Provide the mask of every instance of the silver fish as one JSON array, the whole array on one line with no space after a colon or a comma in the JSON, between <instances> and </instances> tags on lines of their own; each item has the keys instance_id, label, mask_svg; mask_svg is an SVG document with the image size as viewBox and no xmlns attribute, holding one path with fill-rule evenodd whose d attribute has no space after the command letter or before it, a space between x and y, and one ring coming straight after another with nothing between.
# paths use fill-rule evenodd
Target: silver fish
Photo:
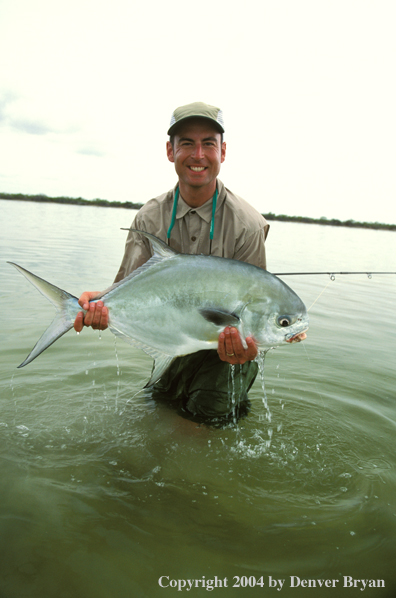
<instances>
[{"instance_id":1,"label":"silver fish","mask_svg":"<svg viewBox=\"0 0 396 598\"><path fill-rule=\"evenodd\" d=\"M242 339L252 335L261 351L290 341L308 329L308 316L305 306L299 297L281 280L267 271L247 263L213 256L179 254L153 235L140 231L134 231L145 236L150 240L154 253L149 261L95 300L101 300L109 309L109 328L111 332L144 351L154 359L154 368L148 385L155 383L177 356L193 353L200 350L217 348L219 334L227 326L237 327ZM81 309L76 298L10 261L36 288L54 304L58 311L54 319L20 367L27 365L59 338L73 327L74 319Z\"/></svg>"}]
</instances>

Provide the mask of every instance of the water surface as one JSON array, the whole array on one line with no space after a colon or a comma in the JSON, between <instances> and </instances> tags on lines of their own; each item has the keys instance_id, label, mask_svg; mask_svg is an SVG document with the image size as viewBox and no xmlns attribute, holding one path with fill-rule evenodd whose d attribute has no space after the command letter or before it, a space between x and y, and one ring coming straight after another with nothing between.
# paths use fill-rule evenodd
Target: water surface
<instances>
[{"instance_id":1,"label":"water surface","mask_svg":"<svg viewBox=\"0 0 396 598\"><path fill-rule=\"evenodd\" d=\"M310 308L311 324L307 341L268 352L264 366L265 392L259 378L251 391L252 411L239 425L218 429L198 426L149 401L139 392L151 373L151 359L111 335L85 330L79 337L71 331L26 368L17 369L53 317L53 307L5 261L13 261L78 296L84 290L100 290L111 284L121 260L126 233L118 229L131 225L132 210L1 201L0 263L2 324L0 350L0 457L2 480L0 491L0 597L63 598L155 597L181 593L176 588L159 586L174 580L201 580L191 592L203 595L205 580L227 578L228 586L212 590L230 598L276 594L268 578L284 580L281 596L340 596L344 578L383 580L385 588L374 587L364 590L369 596L387 598L396 596L395 559L396 555L395 390L396 385L394 324L396 277L367 276L345 277L284 277ZM396 270L396 233L273 222L268 241L268 265L272 272L307 271ZM299 580L336 579L335 588L289 587ZM362 596L361 586L344 591L349 596Z\"/></svg>"}]
</instances>

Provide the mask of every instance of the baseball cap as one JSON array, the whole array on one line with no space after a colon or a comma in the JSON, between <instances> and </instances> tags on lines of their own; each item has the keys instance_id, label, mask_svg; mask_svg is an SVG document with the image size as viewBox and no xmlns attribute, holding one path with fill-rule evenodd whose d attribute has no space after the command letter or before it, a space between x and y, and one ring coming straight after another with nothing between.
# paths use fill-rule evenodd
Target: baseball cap
<instances>
[{"instance_id":1,"label":"baseball cap","mask_svg":"<svg viewBox=\"0 0 396 598\"><path fill-rule=\"evenodd\" d=\"M205 118L215 124L220 133L224 133L224 123L222 110L218 107L212 106L202 102L195 102L176 108L173 112L170 123L170 127L168 131L168 135L173 135L178 125L182 122L190 118Z\"/></svg>"}]
</instances>

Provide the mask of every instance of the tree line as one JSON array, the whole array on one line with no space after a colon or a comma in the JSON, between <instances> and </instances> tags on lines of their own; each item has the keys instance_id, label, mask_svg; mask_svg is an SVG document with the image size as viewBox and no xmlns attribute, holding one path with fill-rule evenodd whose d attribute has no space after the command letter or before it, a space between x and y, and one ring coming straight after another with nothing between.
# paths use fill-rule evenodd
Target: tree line
<instances>
[{"instance_id":1,"label":"tree line","mask_svg":"<svg viewBox=\"0 0 396 598\"><path fill-rule=\"evenodd\" d=\"M113 201L99 199L87 200L80 197L76 198L67 197L63 196L59 197L49 197L43 194L33 195L29 195L18 193L19 194L0 193L0 199L8 200L29 201L49 203L69 204L76 205L85 205L103 207L108 207L132 209L139 209L144 205L140 203Z\"/></svg>"},{"instance_id":2,"label":"tree line","mask_svg":"<svg viewBox=\"0 0 396 598\"><path fill-rule=\"evenodd\" d=\"M343 221L334 218L330 219L323 217L318 219L302 216L289 216L281 214L280 215L276 215L271 212L263 215L266 219L279 221L303 223L324 225L331 226L337 226L357 228L364 228L396 231L396 224L390 224L375 222L361 222L350 219Z\"/></svg>"},{"instance_id":3,"label":"tree line","mask_svg":"<svg viewBox=\"0 0 396 598\"><path fill-rule=\"evenodd\" d=\"M111 201L103 199L99 199L87 200L82 198L58 197L49 197L43 194L33 195L19 194L0 193L0 199L8 200L27 201L67 204L130 209L140 209L143 205L142 203ZM385 230L396 231L396 224L388 224L376 222L359 222L351 219L344 221L334 218L330 219L323 217L318 219L302 216L290 216L282 214L278 215L271 212L263 214L266 220L325 225L328 226L338 226L356 228L365 228L379 230Z\"/></svg>"}]
</instances>

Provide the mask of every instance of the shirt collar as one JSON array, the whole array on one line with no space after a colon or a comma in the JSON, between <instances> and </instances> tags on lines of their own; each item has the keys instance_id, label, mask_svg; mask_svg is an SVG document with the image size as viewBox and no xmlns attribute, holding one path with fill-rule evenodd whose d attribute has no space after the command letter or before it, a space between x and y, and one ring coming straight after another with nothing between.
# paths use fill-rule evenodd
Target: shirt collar
<instances>
[{"instance_id":1,"label":"shirt collar","mask_svg":"<svg viewBox=\"0 0 396 598\"><path fill-rule=\"evenodd\" d=\"M189 212L193 211L199 215L205 222L210 223L212 218L212 200L208 200L205 204L197 208L194 208L188 205L183 199L181 195L179 195L176 217L176 219L182 218ZM224 185L221 181L217 179L218 198L217 200L216 213L222 205L225 199L226 194Z\"/></svg>"}]
</instances>

